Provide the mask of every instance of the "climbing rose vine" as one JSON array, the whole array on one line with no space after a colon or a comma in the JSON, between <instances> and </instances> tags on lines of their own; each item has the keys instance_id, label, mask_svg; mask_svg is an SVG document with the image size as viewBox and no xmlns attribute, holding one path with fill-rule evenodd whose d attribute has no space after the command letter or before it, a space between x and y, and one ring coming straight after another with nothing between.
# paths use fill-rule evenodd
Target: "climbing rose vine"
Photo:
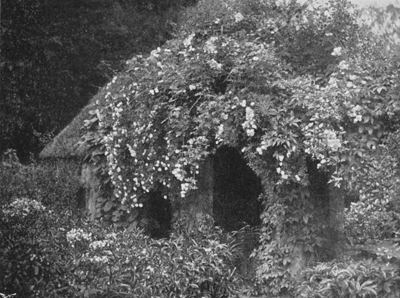
<instances>
[{"instance_id":1,"label":"climbing rose vine","mask_svg":"<svg viewBox=\"0 0 400 298\"><path fill-rule=\"evenodd\" d=\"M347 1L332 1L326 6L300 4L295 1L221 1L203 0L195 7L188 10L180 25L175 38L145 56L138 55L128 61L126 70L114 78L102 91L103 97L99 98L86 123L84 141L91 149L88 159L99 165L99 172L110 184L113 191L111 198L103 201L103 211L112 213L112 221L117 222L126 214L138 215L150 192L157 191L171 201L183 200L197 187L196 183L204 159L224 145L236 148L242 153L262 182L265 192L261 197L269 200L269 213L280 217L265 216L264 225L272 224L284 234L290 221L292 228L301 221L305 227L293 234L306 241L310 251L318 242L316 225L312 226L308 188L310 182L307 161L314 161L318 170L328 176L331 183L340 189L366 191L366 181L382 174L375 165L387 157L399 160L393 148L398 140L400 79L400 59L395 51L377 49L372 41L373 37L357 23L357 11ZM281 254L279 266L287 266L291 261L285 257L291 249L284 243L285 251L274 247L270 252ZM277 284L276 288L288 287L288 283ZM265 269L261 274L268 275L271 269Z\"/></svg>"}]
</instances>

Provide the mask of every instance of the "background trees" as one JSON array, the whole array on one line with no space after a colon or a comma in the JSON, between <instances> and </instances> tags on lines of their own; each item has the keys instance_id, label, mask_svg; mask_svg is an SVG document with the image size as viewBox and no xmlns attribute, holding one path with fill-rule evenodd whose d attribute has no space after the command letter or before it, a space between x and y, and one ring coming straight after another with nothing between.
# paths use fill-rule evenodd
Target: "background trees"
<instances>
[{"instance_id":1,"label":"background trees","mask_svg":"<svg viewBox=\"0 0 400 298\"><path fill-rule=\"evenodd\" d=\"M1 12L1 93L1 120L0 153L9 148L17 149L19 156L26 160L30 153L37 154L45 144L71 120L88 101L93 94L117 72L123 68L127 58L136 53L145 52L163 43L170 35L177 19L180 6L190 2L170 1L113 1L103 0L45 1L41 0L17 1L3 0Z\"/></svg>"}]
</instances>

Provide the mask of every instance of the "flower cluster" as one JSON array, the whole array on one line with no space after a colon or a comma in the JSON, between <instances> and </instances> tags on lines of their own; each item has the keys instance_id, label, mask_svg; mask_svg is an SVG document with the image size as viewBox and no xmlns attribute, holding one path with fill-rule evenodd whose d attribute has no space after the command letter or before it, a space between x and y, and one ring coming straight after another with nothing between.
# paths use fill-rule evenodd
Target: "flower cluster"
<instances>
[{"instance_id":1,"label":"flower cluster","mask_svg":"<svg viewBox=\"0 0 400 298\"><path fill-rule=\"evenodd\" d=\"M256 127L257 128L255 120L255 115L254 111L251 107L247 106L246 107L246 102L244 99L241 104L244 108L245 106L245 117L246 121L242 124L243 129L245 129L247 136L251 137L254 136L255 132ZM250 105L254 106L254 102Z\"/></svg>"},{"instance_id":2,"label":"flower cluster","mask_svg":"<svg viewBox=\"0 0 400 298\"><path fill-rule=\"evenodd\" d=\"M30 199L26 198L19 198L17 199L16 199L7 206L2 210L4 214L10 217L19 217L23 218L36 211L44 211L47 209L41 203L35 200Z\"/></svg>"},{"instance_id":3,"label":"flower cluster","mask_svg":"<svg viewBox=\"0 0 400 298\"><path fill-rule=\"evenodd\" d=\"M89 261L95 263L105 264L109 263L109 257L105 256L93 256L95 257L90 257L86 259Z\"/></svg>"},{"instance_id":4,"label":"flower cluster","mask_svg":"<svg viewBox=\"0 0 400 298\"><path fill-rule=\"evenodd\" d=\"M105 247L109 246L113 243L112 242L111 240L97 240L99 241L94 241L90 243L89 247L95 250L97 249L101 249Z\"/></svg>"},{"instance_id":5,"label":"flower cluster","mask_svg":"<svg viewBox=\"0 0 400 298\"><path fill-rule=\"evenodd\" d=\"M67 237L67 241L72 245L70 246L74 246L75 243L83 240L87 241L91 241L92 239L92 233L88 233L83 230L79 228L77 229L73 229L68 232L66 236Z\"/></svg>"},{"instance_id":6,"label":"flower cluster","mask_svg":"<svg viewBox=\"0 0 400 298\"><path fill-rule=\"evenodd\" d=\"M3 298L9 298L17 296L16 295L16 293L7 295L2 293L0 293L0 297Z\"/></svg>"},{"instance_id":7,"label":"flower cluster","mask_svg":"<svg viewBox=\"0 0 400 298\"><path fill-rule=\"evenodd\" d=\"M348 116L352 118L354 123L361 122L362 120L362 116L361 112L362 110L361 106L357 105L353 107L351 107L353 108L349 111Z\"/></svg>"},{"instance_id":8,"label":"flower cluster","mask_svg":"<svg viewBox=\"0 0 400 298\"><path fill-rule=\"evenodd\" d=\"M173 199L185 198L196 186L201 164L208 155L223 145L234 147L265 165L283 183L297 182L307 184L304 166L297 161L310 157L319 161L319 168L346 168L350 164L348 155L358 144L356 138L349 142L347 133L365 130L373 137L377 127L366 115L374 113L374 105L380 101L372 100L364 105L371 89L379 100L385 90L366 77L366 71L357 65L358 59L350 48L351 44L351 12L343 17L346 7L331 5L329 10L321 8L299 10L294 6L280 8L298 14L288 25L284 14L273 12L268 8L262 11L238 9L244 5L235 1L215 5L238 5L230 10L223 8L220 14L214 11L208 21L197 24L201 29L182 26L184 30L176 34L177 38L156 49L146 58L139 55L130 60L127 71L112 80L104 92L104 107L94 113L98 120L107 162L107 170L114 191L113 203L122 203L124 211L143 206L148 193L155 190L162 193L163 197ZM332 178L343 179L345 173L338 171ZM310 41L310 48L304 49L304 39ZM373 144L366 136L359 134L366 139L365 144ZM256 174L263 175L268 169L262 169ZM322 80L319 76L321 72L326 74ZM265 13L273 15L266 20ZM190 19L197 20L198 14ZM302 51L312 54L303 55Z\"/></svg>"},{"instance_id":9,"label":"flower cluster","mask_svg":"<svg viewBox=\"0 0 400 298\"><path fill-rule=\"evenodd\" d=\"M304 142L305 148L305 153L312 155L315 159L319 160L318 168L322 166L330 164L330 160L329 156L332 156L332 153L336 152L342 147L343 143L341 136L345 133L342 127L340 131L335 130L324 123L319 123L311 122L303 127L303 131L305 138L306 138ZM336 161L332 160L331 163L336 165Z\"/></svg>"},{"instance_id":10,"label":"flower cluster","mask_svg":"<svg viewBox=\"0 0 400 298\"><path fill-rule=\"evenodd\" d=\"M331 55L334 56L341 56L342 54L342 47L337 47L336 49L335 47Z\"/></svg>"}]
</instances>

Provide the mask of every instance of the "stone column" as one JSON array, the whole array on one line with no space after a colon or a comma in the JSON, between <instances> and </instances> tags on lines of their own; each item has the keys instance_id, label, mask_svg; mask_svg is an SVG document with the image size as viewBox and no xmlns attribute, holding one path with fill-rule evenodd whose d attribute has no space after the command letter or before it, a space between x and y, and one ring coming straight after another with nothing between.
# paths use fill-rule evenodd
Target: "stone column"
<instances>
[{"instance_id":1,"label":"stone column","mask_svg":"<svg viewBox=\"0 0 400 298\"><path fill-rule=\"evenodd\" d=\"M82 165L81 182L85 189L85 197L86 209L88 213L90 220L94 221L97 215L97 211L96 207L97 199L101 194L101 186L99 178L93 173L93 166L87 162Z\"/></svg>"},{"instance_id":2,"label":"stone column","mask_svg":"<svg viewBox=\"0 0 400 298\"><path fill-rule=\"evenodd\" d=\"M204 216L210 216L212 219L213 213L214 183L213 157L207 157L204 161L199 170L199 174L197 177L197 189L191 191L188 196L182 199L182 203L180 204L179 217L183 214L187 217L187 230L193 230L200 223Z\"/></svg>"}]
</instances>

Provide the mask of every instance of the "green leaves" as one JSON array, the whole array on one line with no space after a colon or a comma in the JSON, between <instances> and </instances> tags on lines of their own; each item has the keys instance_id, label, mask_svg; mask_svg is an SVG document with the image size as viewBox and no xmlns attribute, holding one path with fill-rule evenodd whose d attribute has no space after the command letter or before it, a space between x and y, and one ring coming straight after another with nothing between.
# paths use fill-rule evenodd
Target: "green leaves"
<instances>
[{"instance_id":1,"label":"green leaves","mask_svg":"<svg viewBox=\"0 0 400 298\"><path fill-rule=\"evenodd\" d=\"M75 245L71 247L71 254L75 261L69 277L70 291L76 295L80 292L95 289L98 293L110 295L131 295L143 297L170 297L195 296L207 291L213 295L217 293L232 294L238 289L241 280L232 267L232 256L233 246L231 242L222 240L231 237L223 234L221 230L211 227L205 232L199 231L194 234L173 233L169 239L154 240L146 236L139 230L133 229L122 231L104 227L86 226L79 235L92 235L89 243L82 241L76 236L77 242L82 242L83 246ZM76 231L70 234L78 235ZM97 278L91 278L94 274Z\"/></svg>"},{"instance_id":2,"label":"green leaves","mask_svg":"<svg viewBox=\"0 0 400 298\"><path fill-rule=\"evenodd\" d=\"M301 297L333 297L337 296L342 297L356 298L367 297L395 297L394 292L398 293L400 284L400 281L395 272L389 269L384 269L374 262L367 262L349 263L339 263L335 262L327 263L321 263L312 268L306 269L304 273L304 280L299 287L297 293Z\"/></svg>"},{"instance_id":3,"label":"green leaves","mask_svg":"<svg viewBox=\"0 0 400 298\"><path fill-rule=\"evenodd\" d=\"M398 158L393 134L397 134L400 112L395 97L400 80L395 57L375 55L377 48L368 45L368 35L360 30L350 4L345 1L334 2L312 9L294 2L274 9L275 1L201 1L199 5L188 10L174 39L152 51L148 58L138 55L129 61L127 70L117 76L106 86L94 119L88 121L86 141L103 162L113 193L110 204L104 202L104 211L112 214L114 220L142 207L150 191L157 191L167 198L183 200L195 189L200 167L205 158L222 146L230 146L243 153L250 166L261 179L264 190L262 198L268 204L263 215L264 225L274 229L276 234L266 230L258 255L263 262L258 277L271 283L270 287L277 293L290 285L292 277L287 269L290 263L290 252L296 242L302 242L308 253L314 253L323 240L316 235L324 229L313 213L322 197L329 200L329 193L315 190L328 186L328 181L341 189L351 190L372 198L382 191L386 199L396 192L387 185L394 184L398 170L388 166ZM353 284L356 289L370 290L370 284ZM370 182L383 180L389 191Z\"/></svg>"}]
</instances>

